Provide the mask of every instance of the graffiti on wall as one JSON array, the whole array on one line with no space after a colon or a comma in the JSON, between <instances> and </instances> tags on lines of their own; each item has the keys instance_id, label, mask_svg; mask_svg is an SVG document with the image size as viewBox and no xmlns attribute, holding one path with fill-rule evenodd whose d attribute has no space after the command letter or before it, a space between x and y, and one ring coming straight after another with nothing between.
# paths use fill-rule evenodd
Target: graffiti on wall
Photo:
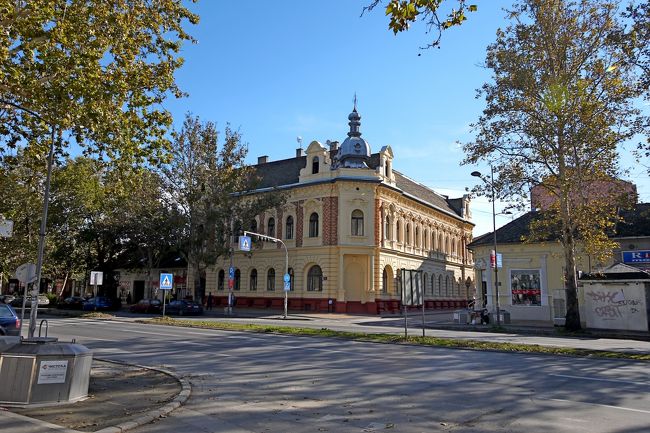
<instances>
[{"instance_id":1,"label":"graffiti on wall","mask_svg":"<svg viewBox=\"0 0 650 433\"><path fill-rule=\"evenodd\" d=\"M627 298L623 289L617 290L592 290L585 293L591 301L591 306L595 315L602 320L614 320L626 318L632 315L641 315L645 305L637 292L637 296L632 296L628 293Z\"/></svg>"}]
</instances>

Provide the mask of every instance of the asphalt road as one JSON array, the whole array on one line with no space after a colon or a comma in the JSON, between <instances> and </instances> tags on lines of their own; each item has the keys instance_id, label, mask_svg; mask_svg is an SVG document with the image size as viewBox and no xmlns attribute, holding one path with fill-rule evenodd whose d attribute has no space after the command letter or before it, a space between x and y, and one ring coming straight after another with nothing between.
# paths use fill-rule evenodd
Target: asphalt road
<instances>
[{"instance_id":1,"label":"asphalt road","mask_svg":"<svg viewBox=\"0 0 650 433\"><path fill-rule=\"evenodd\" d=\"M192 382L192 395L185 405L160 421L137 428L135 433L190 432L418 432L587 432L644 433L650 431L650 363L621 360L582 359L528 354L483 352L400 345L377 344L330 339L181 328L69 318L49 319L49 335L68 341L72 338L94 350L96 356L175 370Z\"/></svg>"}]
</instances>

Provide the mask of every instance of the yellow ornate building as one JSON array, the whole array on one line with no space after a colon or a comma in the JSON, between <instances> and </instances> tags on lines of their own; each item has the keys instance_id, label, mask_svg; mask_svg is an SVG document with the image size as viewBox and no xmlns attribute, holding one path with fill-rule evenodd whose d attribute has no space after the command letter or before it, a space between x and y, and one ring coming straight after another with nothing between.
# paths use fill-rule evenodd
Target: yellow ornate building
<instances>
[{"instance_id":1,"label":"yellow ornate building","mask_svg":"<svg viewBox=\"0 0 650 433\"><path fill-rule=\"evenodd\" d=\"M250 223L249 230L281 239L287 247L291 289L288 293L289 308L317 311L356 312L373 313L398 310L400 306L400 269L419 270L424 282L426 306L432 309L464 306L474 290L473 260L466 246L473 239L468 196L452 199L439 194L393 169L393 150L387 145L374 155L360 133L360 117L355 108L348 118L350 130L342 143L328 141L328 148L313 140L304 152L299 148L294 158L270 162L267 157L259 157L256 168L262 179L258 193L274 188L286 191L289 198L282 207L265 212ZM224 305L229 289L229 268L233 268L232 290L236 294L238 307L282 308L284 295L285 251L279 243L256 243L251 253L240 252L234 242L235 254L207 270L205 293L211 293L218 304Z\"/></svg>"}]
</instances>

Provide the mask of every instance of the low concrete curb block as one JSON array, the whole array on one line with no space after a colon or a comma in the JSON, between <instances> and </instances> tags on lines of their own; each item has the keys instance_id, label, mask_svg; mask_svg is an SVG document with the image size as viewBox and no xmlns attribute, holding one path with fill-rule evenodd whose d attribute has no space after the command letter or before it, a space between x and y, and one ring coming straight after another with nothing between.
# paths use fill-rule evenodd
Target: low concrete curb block
<instances>
[{"instance_id":1,"label":"low concrete curb block","mask_svg":"<svg viewBox=\"0 0 650 433\"><path fill-rule=\"evenodd\" d=\"M100 358L94 358L98 360L111 363L131 366L156 371L170 376L176 379L181 384L181 390L177 396L169 403L160 408L146 412L134 420L96 431L95 433L122 433L152 422L161 417L167 415L187 401L191 394L191 386L189 382L172 371L161 368L140 365Z\"/></svg>"}]
</instances>

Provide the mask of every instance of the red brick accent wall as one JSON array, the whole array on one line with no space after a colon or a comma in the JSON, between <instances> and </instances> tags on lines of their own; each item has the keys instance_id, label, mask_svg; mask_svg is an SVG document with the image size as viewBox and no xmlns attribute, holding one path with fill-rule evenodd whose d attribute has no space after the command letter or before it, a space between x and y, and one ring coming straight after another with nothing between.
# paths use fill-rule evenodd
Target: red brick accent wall
<instances>
[{"instance_id":1,"label":"red brick accent wall","mask_svg":"<svg viewBox=\"0 0 650 433\"><path fill-rule=\"evenodd\" d=\"M338 242L338 197L323 197L323 245L336 245Z\"/></svg>"},{"instance_id":2,"label":"red brick accent wall","mask_svg":"<svg viewBox=\"0 0 650 433\"><path fill-rule=\"evenodd\" d=\"M303 211L303 205L304 201L301 200L296 203L296 220L295 229L296 243L296 247L302 247L303 231L303 222L304 218Z\"/></svg>"},{"instance_id":3,"label":"red brick accent wall","mask_svg":"<svg viewBox=\"0 0 650 433\"><path fill-rule=\"evenodd\" d=\"M283 237L284 220L283 211L281 208L278 208L276 214L277 212L276 231L276 236L278 239L282 239ZM277 247L278 249L283 248L281 244L277 242Z\"/></svg>"},{"instance_id":4,"label":"red brick accent wall","mask_svg":"<svg viewBox=\"0 0 650 433\"><path fill-rule=\"evenodd\" d=\"M375 242L375 246L381 246L381 228L383 223L382 218L380 206L381 203L379 199L375 198L375 213L374 226Z\"/></svg>"}]
</instances>

